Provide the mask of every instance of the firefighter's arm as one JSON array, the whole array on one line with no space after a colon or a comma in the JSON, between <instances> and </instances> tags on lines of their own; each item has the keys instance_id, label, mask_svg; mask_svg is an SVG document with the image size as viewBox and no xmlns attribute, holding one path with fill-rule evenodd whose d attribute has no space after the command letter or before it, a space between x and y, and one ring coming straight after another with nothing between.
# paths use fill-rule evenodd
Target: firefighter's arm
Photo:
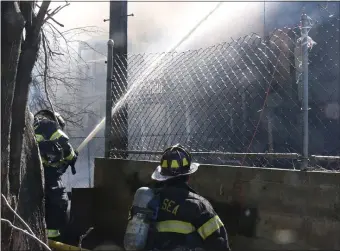
<instances>
[{"instance_id":1,"label":"firefighter's arm","mask_svg":"<svg viewBox=\"0 0 340 251\"><path fill-rule=\"evenodd\" d=\"M77 160L78 153L75 151L69 142L69 137L57 126L56 122L50 121L49 128L50 132L49 140L54 141L55 141L62 147L64 154L64 161L68 163L72 168L72 173L76 174L75 173L74 165Z\"/></svg>"},{"instance_id":2,"label":"firefighter's arm","mask_svg":"<svg viewBox=\"0 0 340 251\"><path fill-rule=\"evenodd\" d=\"M49 140L49 139L53 132L55 127L53 123L52 124L48 122L44 121L40 122L39 120L39 122L34 124L35 136L37 142L39 147L40 153L43 163L47 163L49 159L48 155L49 156L53 155L53 161L58 161L62 160L63 156L63 151L60 146L55 144Z\"/></svg>"},{"instance_id":3,"label":"firefighter's arm","mask_svg":"<svg viewBox=\"0 0 340 251\"><path fill-rule=\"evenodd\" d=\"M217 250L226 251L231 250L229 246L227 231L226 230L223 223L219 217L215 212L213 208L209 202L205 201L200 203L198 208L199 212L198 213L199 217L195 221L195 226L199 235L203 242L203 246L205 250Z\"/></svg>"},{"instance_id":4,"label":"firefighter's arm","mask_svg":"<svg viewBox=\"0 0 340 251\"><path fill-rule=\"evenodd\" d=\"M50 140L53 140L59 143L59 144L62 148L64 152L64 159L67 161L72 162L75 158L76 160L77 155L73 148L69 142L69 138L61 129L57 128L56 128L55 132L51 135Z\"/></svg>"},{"instance_id":5,"label":"firefighter's arm","mask_svg":"<svg viewBox=\"0 0 340 251\"><path fill-rule=\"evenodd\" d=\"M64 162L66 162L71 168L71 170L73 175L76 174L75 164L77 160L78 154L78 152L74 150L72 146L69 142L68 140L69 140L68 136L60 129L57 130L57 134L59 137L57 138L57 142L62 146L64 153Z\"/></svg>"}]
</instances>

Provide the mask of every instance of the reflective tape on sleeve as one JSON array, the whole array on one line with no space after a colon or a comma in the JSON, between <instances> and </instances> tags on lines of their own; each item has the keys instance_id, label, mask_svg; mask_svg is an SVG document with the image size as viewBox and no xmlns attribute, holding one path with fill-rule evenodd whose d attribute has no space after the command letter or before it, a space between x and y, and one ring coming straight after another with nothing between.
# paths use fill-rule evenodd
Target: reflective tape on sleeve
<instances>
[{"instance_id":1,"label":"reflective tape on sleeve","mask_svg":"<svg viewBox=\"0 0 340 251\"><path fill-rule=\"evenodd\" d=\"M44 135L39 134L35 134L36 141L39 143L40 142L44 140L45 140L43 136Z\"/></svg>"},{"instance_id":2,"label":"reflective tape on sleeve","mask_svg":"<svg viewBox=\"0 0 340 251\"><path fill-rule=\"evenodd\" d=\"M195 231L196 230L194 226L190 223L182 221L172 220L170 220L166 221L156 222L156 227L159 233L160 232L168 232L184 234L189 234Z\"/></svg>"},{"instance_id":3,"label":"reflective tape on sleeve","mask_svg":"<svg viewBox=\"0 0 340 251\"><path fill-rule=\"evenodd\" d=\"M48 238L54 238L59 236L60 234L59 230L53 229L47 229L47 232Z\"/></svg>"},{"instance_id":4,"label":"reflective tape on sleeve","mask_svg":"<svg viewBox=\"0 0 340 251\"><path fill-rule=\"evenodd\" d=\"M59 129L51 135L50 140L55 140L63 136L64 137L68 139L68 136L61 130Z\"/></svg>"},{"instance_id":5,"label":"reflective tape on sleeve","mask_svg":"<svg viewBox=\"0 0 340 251\"><path fill-rule=\"evenodd\" d=\"M223 226L223 222L220 219L218 215L216 215L201 226L197 231L202 238L203 240L207 238L211 235L217 230L221 227Z\"/></svg>"},{"instance_id":6,"label":"reflective tape on sleeve","mask_svg":"<svg viewBox=\"0 0 340 251\"><path fill-rule=\"evenodd\" d=\"M72 150L70 154L64 159L68 160L72 160L74 157L75 156L75 152Z\"/></svg>"}]
</instances>

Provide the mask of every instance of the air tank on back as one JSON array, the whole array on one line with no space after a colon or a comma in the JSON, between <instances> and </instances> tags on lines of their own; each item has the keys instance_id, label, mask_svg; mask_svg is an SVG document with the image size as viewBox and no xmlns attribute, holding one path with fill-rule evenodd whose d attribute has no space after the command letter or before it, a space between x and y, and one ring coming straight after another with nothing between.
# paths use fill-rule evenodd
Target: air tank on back
<instances>
[{"instance_id":1,"label":"air tank on back","mask_svg":"<svg viewBox=\"0 0 340 251\"><path fill-rule=\"evenodd\" d=\"M154 197L154 193L153 190L147 187L141 187L136 191L132 205L130 213L129 221L127 226L124 238L124 247L126 251L133 251L142 250L145 248L148 236L150 225L149 221L153 214L153 211L147 207L149 203Z\"/></svg>"}]
</instances>

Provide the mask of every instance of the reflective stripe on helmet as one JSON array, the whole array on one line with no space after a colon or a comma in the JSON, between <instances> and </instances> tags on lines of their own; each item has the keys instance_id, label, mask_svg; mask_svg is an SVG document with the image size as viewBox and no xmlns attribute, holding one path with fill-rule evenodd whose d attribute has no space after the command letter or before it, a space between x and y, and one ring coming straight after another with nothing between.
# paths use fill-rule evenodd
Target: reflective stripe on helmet
<instances>
[{"instance_id":1,"label":"reflective stripe on helmet","mask_svg":"<svg viewBox=\"0 0 340 251\"><path fill-rule=\"evenodd\" d=\"M207 238L211 235L217 230L221 227L223 226L223 222L220 219L218 215L216 215L201 226L197 231L202 238L203 240Z\"/></svg>"},{"instance_id":2,"label":"reflective stripe on helmet","mask_svg":"<svg viewBox=\"0 0 340 251\"><path fill-rule=\"evenodd\" d=\"M183 158L183 166L188 166L189 164L188 160L186 159L188 158Z\"/></svg>"},{"instance_id":3,"label":"reflective stripe on helmet","mask_svg":"<svg viewBox=\"0 0 340 251\"><path fill-rule=\"evenodd\" d=\"M165 160L163 160L161 166L163 168L167 168L168 166L167 161Z\"/></svg>"},{"instance_id":4,"label":"reflective stripe on helmet","mask_svg":"<svg viewBox=\"0 0 340 251\"><path fill-rule=\"evenodd\" d=\"M168 232L184 234L189 234L195 231L195 228L191 223L182 221L173 220L170 220L166 221L156 222L156 227L159 233L160 232Z\"/></svg>"},{"instance_id":5,"label":"reflective stripe on helmet","mask_svg":"<svg viewBox=\"0 0 340 251\"><path fill-rule=\"evenodd\" d=\"M177 160L172 160L171 163L171 168L179 168L179 164Z\"/></svg>"}]
</instances>

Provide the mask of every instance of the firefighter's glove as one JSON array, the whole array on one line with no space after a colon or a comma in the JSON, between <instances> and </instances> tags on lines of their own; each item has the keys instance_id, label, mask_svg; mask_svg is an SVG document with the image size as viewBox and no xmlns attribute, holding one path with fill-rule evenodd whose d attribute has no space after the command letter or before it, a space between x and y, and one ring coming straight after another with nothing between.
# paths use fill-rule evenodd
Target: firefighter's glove
<instances>
[{"instance_id":1,"label":"firefighter's glove","mask_svg":"<svg viewBox=\"0 0 340 251\"><path fill-rule=\"evenodd\" d=\"M71 161L70 160L69 166L71 167L71 171L74 176L76 173L75 164L77 160L78 156L78 151L75 150L74 153L75 151L75 155Z\"/></svg>"},{"instance_id":2,"label":"firefighter's glove","mask_svg":"<svg viewBox=\"0 0 340 251\"><path fill-rule=\"evenodd\" d=\"M76 174L76 170L74 165L72 166L71 167L71 171L74 176Z\"/></svg>"}]
</instances>

